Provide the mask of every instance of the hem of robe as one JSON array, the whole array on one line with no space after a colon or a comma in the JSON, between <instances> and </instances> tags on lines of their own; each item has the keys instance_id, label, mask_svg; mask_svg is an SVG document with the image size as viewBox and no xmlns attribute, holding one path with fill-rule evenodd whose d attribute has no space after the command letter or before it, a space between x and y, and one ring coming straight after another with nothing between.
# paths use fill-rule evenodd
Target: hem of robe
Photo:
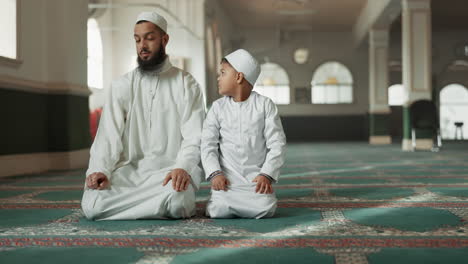
<instances>
[{"instance_id":1,"label":"hem of robe","mask_svg":"<svg viewBox=\"0 0 468 264\"><path fill-rule=\"evenodd\" d=\"M272 217L276 211L277 205L277 199L275 193L269 194L265 194L255 193L256 182L252 184L243 184L229 185L227 191L219 191L211 190L211 196L207 204L206 211L207 216L214 218L254 218L256 219Z\"/></svg>"},{"instance_id":2,"label":"hem of robe","mask_svg":"<svg viewBox=\"0 0 468 264\"><path fill-rule=\"evenodd\" d=\"M163 181L168 172L166 169L151 173L143 173L139 174L131 168L120 167L113 174L111 184L109 189L103 190L94 190L85 187L82 202L82 209L88 219L103 220L123 220L146 219L170 219L189 218L195 214L195 188L192 181L186 191L178 192L173 189L171 181L165 186L161 186Z\"/></svg>"}]
</instances>

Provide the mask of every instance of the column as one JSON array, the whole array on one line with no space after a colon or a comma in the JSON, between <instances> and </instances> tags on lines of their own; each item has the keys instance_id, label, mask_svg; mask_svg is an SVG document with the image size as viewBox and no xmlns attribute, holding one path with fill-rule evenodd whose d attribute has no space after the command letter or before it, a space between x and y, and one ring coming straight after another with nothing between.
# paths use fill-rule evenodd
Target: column
<instances>
[{"instance_id":1,"label":"column","mask_svg":"<svg viewBox=\"0 0 468 264\"><path fill-rule=\"evenodd\" d=\"M402 37L403 41L402 52L403 83L407 96L406 101L403 106L403 136L402 149L409 152L412 148L411 139L411 123L409 109L410 105L414 102L422 99L431 100L432 83L431 78L432 65L431 56L431 15L430 0L402 0L402 6L403 10L402 17ZM425 135L417 135L416 146L417 149L432 149L432 135L427 134Z\"/></svg>"},{"instance_id":2,"label":"column","mask_svg":"<svg viewBox=\"0 0 468 264\"><path fill-rule=\"evenodd\" d=\"M388 104L388 71L388 57L389 35L388 29L372 29L370 32L369 43L370 49L369 74L370 78L369 82L370 92L369 100L370 105L369 114L369 125L370 131L369 144L391 144L391 137L389 131L389 122L391 110Z\"/></svg>"}]
</instances>

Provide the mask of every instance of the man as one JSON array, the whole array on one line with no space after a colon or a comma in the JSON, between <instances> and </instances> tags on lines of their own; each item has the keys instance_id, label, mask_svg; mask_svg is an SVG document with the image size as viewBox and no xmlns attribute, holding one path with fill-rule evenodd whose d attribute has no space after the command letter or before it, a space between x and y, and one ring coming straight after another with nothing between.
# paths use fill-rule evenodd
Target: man
<instances>
[{"instance_id":1,"label":"man","mask_svg":"<svg viewBox=\"0 0 468 264\"><path fill-rule=\"evenodd\" d=\"M166 19L154 12L143 12L138 16L134 30L134 35L138 58L138 67L112 83L103 112L96 137L91 149L91 154L82 203L83 212L88 219L103 220L185 218L193 216L195 212L195 192L201 180L200 155L199 147L202 127L205 111L200 87L191 75L171 65L165 51L169 38Z\"/></svg>"}]
</instances>

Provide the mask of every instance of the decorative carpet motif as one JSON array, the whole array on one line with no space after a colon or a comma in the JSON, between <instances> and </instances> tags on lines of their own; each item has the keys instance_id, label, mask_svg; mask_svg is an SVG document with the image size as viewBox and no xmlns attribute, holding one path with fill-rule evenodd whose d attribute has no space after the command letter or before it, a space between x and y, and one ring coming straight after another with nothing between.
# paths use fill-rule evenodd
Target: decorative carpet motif
<instances>
[{"instance_id":1,"label":"decorative carpet motif","mask_svg":"<svg viewBox=\"0 0 468 264\"><path fill-rule=\"evenodd\" d=\"M399 145L385 146L371 146L364 143L310 144L289 144L280 182L274 187L279 200L276 216L270 219L209 219L204 216L205 204L211 188L205 182L197 194L197 214L194 218L182 220L89 221L84 218L80 206L85 170L60 172L0 178L0 263L224 263L335 263L339 264L412 263L468 263L468 143L449 143L439 152L402 152Z\"/></svg>"}]
</instances>

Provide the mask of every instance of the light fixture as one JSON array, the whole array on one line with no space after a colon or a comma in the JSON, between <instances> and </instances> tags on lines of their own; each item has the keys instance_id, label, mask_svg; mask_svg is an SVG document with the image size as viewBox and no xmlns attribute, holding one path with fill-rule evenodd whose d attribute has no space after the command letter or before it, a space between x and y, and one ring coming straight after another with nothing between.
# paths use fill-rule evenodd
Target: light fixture
<instances>
[{"instance_id":1,"label":"light fixture","mask_svg":"<svg viewBox=\"0 0 468 264\"><path fill-rule=\"evenodd\" d=\"M308 60L309 54L309 50L306 48L299 48L294 51L293 60L298 64L305 64Z\"/></svg>"}]
</instances>

